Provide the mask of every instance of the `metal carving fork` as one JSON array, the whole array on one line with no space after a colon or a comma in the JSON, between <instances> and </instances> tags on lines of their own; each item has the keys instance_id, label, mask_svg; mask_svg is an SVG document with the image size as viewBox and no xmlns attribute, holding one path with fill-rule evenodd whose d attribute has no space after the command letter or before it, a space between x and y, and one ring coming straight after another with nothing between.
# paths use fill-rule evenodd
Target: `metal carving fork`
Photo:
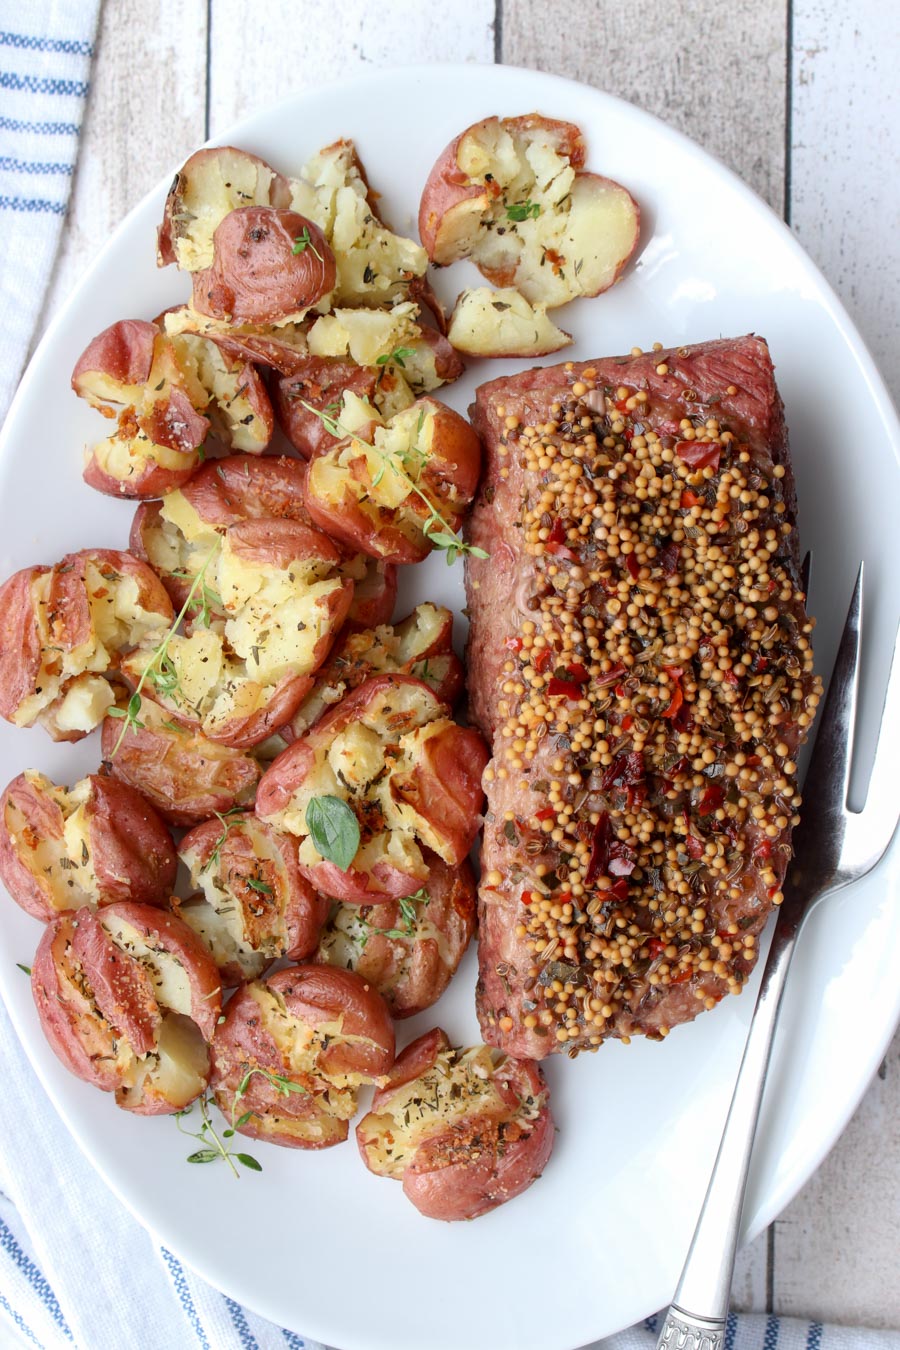
<instances>
[{"instance_id":1,"label":"metal carving fork","mask_svg":"<svg viewBox=\"0 0 900 1350\"><path fill-rule=\"evenodd\" d=\"M860 567L805 782L801 820L794 836L794 858L783 887L784 892L729 1112L712 1175L684 1268L658 1340L658 1350L722 1350L744 1194L777 1017L798 933L817 901L865 876L882 858L897 826L896 755L900 740L900 657L895 647L878 744L864 810L858 813L847 806L856 713L862 621L863 571Z\"/></svg>"}]
</instances>

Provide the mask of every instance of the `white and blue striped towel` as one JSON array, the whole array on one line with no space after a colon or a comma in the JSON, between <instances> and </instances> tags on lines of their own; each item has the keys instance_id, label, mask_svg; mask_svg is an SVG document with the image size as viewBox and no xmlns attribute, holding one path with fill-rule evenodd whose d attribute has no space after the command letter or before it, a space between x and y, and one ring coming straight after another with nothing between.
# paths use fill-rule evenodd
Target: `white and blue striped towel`
<instances>
[{"instance_id":1,"label":"white and blue striped towel","mask_svg":"<svg viewBox=\"0 0 900 1350\"><path fill-rule=\"evenodd\" d=\"M0 1102L0 1348L19 1344L43 1350L300 1350L323 1350L295 1330L276 1327L209 1287L135 1222L86 1162L58 1118L25 1057L4 1011L0 1006L0 1060L5 1070ZM0 0L0 215L4 226L0 255L0 414L3 418L34 334L63 229L84 113L98 9L97 0ZM764 1316L732 1317L725 1350L900 1350L900 1333L855 1330ZM603 1342L603 1350L650 1350L655 1344L656 1318Z\"/></svg>"}]
</instances>

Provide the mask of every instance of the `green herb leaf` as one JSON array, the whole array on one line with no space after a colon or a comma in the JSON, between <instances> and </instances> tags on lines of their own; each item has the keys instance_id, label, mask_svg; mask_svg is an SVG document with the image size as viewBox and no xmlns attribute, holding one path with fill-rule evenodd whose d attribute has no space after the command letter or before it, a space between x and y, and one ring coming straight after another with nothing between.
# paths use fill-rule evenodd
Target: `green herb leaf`
<instances>
[{"instance_id":1,"label":"green herb leaf","mask_svg":"<svg viewBox=\"0 0 900 1350\"><path fill-rule=\"evenodd\" d=\"M397 348L389 354L384 354L376 358L376 366L385 366L389 364L398 365L401 369L405 369L405 361L415 355L415 349L407 348L401 346Z\"/></svg>"},{"instance_id":2,"label":"green herb leaf","mask_svg":"<svg viewBox=\"0 0 900 1350\"><path fill-rule=\"evenodd\" d=\"M253 1171L260 1172L263 1170L261 1164L251 1155L244 1153L237 1153L233 1156L246 1168Z\"/></svg>"},{"instance_id":3,"label":"green herb leaf","mask_svg":"<svg viewBox=\"0 0 900 1350\"><path fill-rule=\"evenodd\" d=\"M218 1151L214 1149L201 1149L193 1153L187 1157L187 1162L194 1164L204 1164L214 1162L220 1155Z\"/></svg>"},{"instance_id":4,"label":"green herb leaf","mask_svg":"<svg viewBox=\"0 0 900 1350\"><path fill-rule=\"evenodd\" d=\"M306 808L306 825L315 847L322 857L334 863L343 873L348 870L360 845L360 830L355 814L345 801L332 795L324 795L312 799Z\"/></svg>"},{"instance_id":5,"label":"green herb leaf","mask_svg":"<svg viewBox=\"0 0 900 1350\"><path fill-rule=\"evenodd\" d=\"M17 962L17 968L30 977L32 973L31 967L25 965Z\"/></svg>"},{"instance_id":6,"label":"green herb leaf","mask_svg":"<svg viewBox=\"0 0 900 1350\"><path fill-rule=\"evenodd\" d=\"M269 885L260 879L255 877L246 878L246 884L253 890L262 894L273 895L273 888Z\"/></svg>"},{"instance_id":7,"label":"green herb leaf","mask_svg":"<svg viewBox=\"0 0 900 1350\"><path fill-rule=\"evenodd\" d=\"M308 227L304 226L299 236L295 237L292 252L295 256L301 254L308 248L318 258L320 262L324 261L322 255L318 250L312 240Z\"/></svg>"},{"instance_id":8,"label":"green herb leaf","mask_svg":"<svg viewBox=\"0 0 900 1350\"><path fill-rule=\"evenodd\" d=\"M535 219L540 215L541 209L539 204L528 199L524 202L511 204L507 206L506 211L507 219L516 222L521 222L529 218Z\"/></svg>"}]
</instances>

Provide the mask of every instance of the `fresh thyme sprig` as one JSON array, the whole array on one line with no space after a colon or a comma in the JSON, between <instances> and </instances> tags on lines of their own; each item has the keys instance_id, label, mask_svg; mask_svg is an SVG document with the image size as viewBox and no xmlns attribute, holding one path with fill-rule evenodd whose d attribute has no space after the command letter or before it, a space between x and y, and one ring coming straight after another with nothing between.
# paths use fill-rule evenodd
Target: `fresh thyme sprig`
<instances>
[{"instance_id":1,"label":"fresh thyme sprig","mask_svg":"<svg viewBox=\"0 0 900 1350\"><path fill-rule=\"evenodd\" d=\"M522 222L529 218L535 219L540 215L541 209L540 204L527 199L526 201L507 205L506 212L507 219L516 222Z\"/></svg>"},{"instance_id":2,"label":"fresh thyme sprig","mask_svg":"<svg viewBox=\"0 0 900 1350\"><path fill-rule=\"evenodd\" d=\"M222 599L218 593L204 583L200 589L200 597L201 603L200 608L193 621L208 629L211 625L211 610L222 611L224 607ZM179 579L187 580L191 576L185 569L181 568L173 571L171 575Z\"/></svg>"},{"instance_id":3,"label":"fresh thyme sprig","mask_svg":"<svg viewBox=\"0 0 900 1350\"><path fill-rule=\"evenodd\" d=\"M383 354L377 358L375 364L381 367L391 364L399 366L401 369L405 369L405 361L416 354L415 349L399 346L391 352Z\"/></svg>"},{"instance_id":4,"label":"fresh thyme sprig","mask_svg":"<svg viewBox=\"0 0 900 1350\"><path fill-rule=\"evenodd\" d=\"M415 904L420 903L427 905L430 901L430 896L427 890L423 887L409 896L400 898L397 903L401 914L402 928L382 929L370 924L364 919L359 920L367 930L362 943L363 949L371 935L381 935L395 939L405 939L415 936L418 917Z\"/></svg>"},{"instance_id":5,"label":"fresh thyme sprig","mask_svg":"<svg viewBox=\"0 0 900 1350\"><path fill-rule=\"evenodd\" d=\"M148 679L160 693L171 693L178 688L179 679L177 670L168 655L168 646L187 613L198 590L202 585L206 571L221 545L221 539L217 539L196 575L192 585L181 609L161 641L154 650L125 709L110 708L108 715L123 718L123 727L108 759L115 758L128 731L142 728L144 724L137 719L141 704L141 692Z\"/></svg>"},{"instance_id":6,"label":"fresh thyme sprig","mask_svg":"<svg viewBox=\"0 0 900 1350\"><path fill-rule=\"evenodd\" d=\"M209 1118L209 1095L205 1092L198 1100L202 1122L200 1130L196 1132L184 1128L181 1121L193 1111L193 1103L175 1114L176 1125L181 1133L198 1141L202 1146L187 1157L188 1163L201 1164L213 1162L220 1158L226 1162L237 1180L240 1174L234 1164L234 1158L244 1167L250 1170L259 1172L263 1169L254 1157L246 1153L233 1151L224 1141L233 1137L237 1128L246 1123L254 1112L248 1112L235 1123L232 1109L232 1126L223 1131L221 1138Z\"/></svg>"},{"instance_id":7,"label":"fresh thyme sprig","mask_svg":"<svg viewBox=\"0 0 900 1350\"><path fill-rule=\"evenodd\" d=\"M200 869L201 874L218 865L220 860L220 851L230 832L239 823L239 819L228 819L233 816L242 817L243 809L238 806L234 806L225 813L213 812L215 816L223 827L222 832L216 840L209 857Z\"/></svg>"},{"instance_id":8,"label":"fresh thyme sprig","mask_svg":"<svg viewBox=\"0 0 900 1350\"><path fill-rule=\"evenodd\" d=\"M417 443L400 456L396 452L388 454L375 445L359 441L380 458L382 466L373 480L373 486L377 486L387 468L404 481L408 487L425 505L429 513L421 528L427 540L436 547L445 550L448 565L452 565L460 554L468 554L485 560L490 556L486 551L463 540L456 532L406 470L405 465L413 455L418 456L420 467L427 457ZM355 440L360 439L341 423L339 419L319 410L305 400L299 400L304 408L322 421L329 433L337 439L348 437ZM417 437L424 420L424 411L420 416L417 431ZM397 457L401 457L404 467L399 467L395 461Z\"/></svg>"}]
</instances>

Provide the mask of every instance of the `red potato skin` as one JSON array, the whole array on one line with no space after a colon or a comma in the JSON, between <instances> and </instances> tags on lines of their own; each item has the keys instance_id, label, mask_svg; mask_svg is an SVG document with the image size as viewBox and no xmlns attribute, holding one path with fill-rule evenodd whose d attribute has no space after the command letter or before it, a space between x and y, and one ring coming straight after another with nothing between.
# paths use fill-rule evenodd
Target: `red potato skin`
<instances>
[{"instance_id":1,"label":"red potato skin","mask_svg":"<svg viewBox=\"0 0 900 1350\"><path fill-rule=\"evenodd\" d=\"M165 467L147 459L145 468L125 481L108 474L91 453L87 458L82 476L87 485L104 494L115 498L144 499L157 498L182 486L188 481L199 462L198 454L194 452L185 458L184 468L173 469Z\"/></svg>"},{"instance_id":2,"label":"red potato skin","mask_svg":"<svg viewBox=\"0 0 900 1350\"><path fill-rule=\"evenodd\" d=\"M11 720L22 702L33 693L41 662L41 646L38 624L32 597L32 584L51 569L43 566L21 569L7 580L0 589L0 714L7 720Z\"/></svg>"},{"instance_id":3,"label":"red potato skin","mask_svg":"<svg viewBox=\"0 0 900 1350\"><path fill-rule=\"evenodd\" d=\"M467 860L452 869L436 855L426 852L429 872L425 885L430 898L422 913L443 936L449 955L445 962L438 941L430 936L396 940L374 930L402 930L402 915L396 900L384 900L365 911L363 917L374 929L353 969L380 991L394 1018L401 1019L416 1015L434 1004L446 989L467 948L475 929L477 890L473 873ZM319 958L327 963L327 957L322 953Z\"/></svg>"},{"instance_id":4,"label":"red potato skin","mask_svg":"<svg viewBox=\"0 0 900 1350\"><path fill-rule=\"evenodd\" d=\"M367 575L363 581L355 583L354 596L347 618L347 626L356 629L372 628L390 621L395 606L398 587L398 573L395 565L371 558L368 564Z\"/></svg>"},{"instance_id":5,"label":"red potato skin","mask_svg":"<svg viewBox=\"0 0 900 1350\"><path fill-rule=\"evenodd\" d=\"M482 776L491 755L483 737L474 728L463 728L452 722L444 731L425 741L423 758L417 761L413 771L402 780L393 778L391 788L394 799L408 802L443 839L450 855L446 860L452 864L462 863L471 848L481 824L481 815L484 799Z\"/></svg>"},{"instance_id":6,"label":"red potato skin","mask_svg":"<svg viewBox=\"0 0 900 1350\"><path fill-rule=\"evenodd\" d=\"M269 191L269 204L274 207L286 207L290 205L291 195L290 186L285 178L271 169L267 162L247 152L228 146L200 149L188 159L176 175L166 199L162 224L157 229L157 265L162 267L176 262L173 240L173 217L179 207L183 179L205 159L216 158L224 152L252 160L273 173Z\"/></svg>"},{"instance_id":7,"label":"red potato skin","mask_svg":"<svg viewBox=\"0 0 900 1350\"><path fill-rule=\"evenodd\" d=\"M203 466L182 491L185 497L203 521L218 528L225 528L247 519L273 518L292 520L301 524L312 525L305 501L306 467L300 462L285 456L268 456L258 459L242 455L233 455Z\"/></svg>"},{"instance_id":8,"label":"red potato skin","mask_svg":"<svg viewBox=\"0 0 900 1350\"><path fill-rule=\"evenodd\" d=\"M122 320L111 325L92 340L77 361L71 379L72 388L80 397L91 398L90 392L85 385L85 377L93 373L103 373L119 383L128 386L144 385L149 378L152 366L155 346L159 331L155 324L142 320Z\"/></svg>"},{"instance_id":9,"label":"red potato skin","mask_svg":"<svg viewBox=\"0 0 900 1350\"><path fill-rule=\"evenodd\" d=\"M443 333L425 327L421 328L421 337L432 349L435 359L435 371L438 377L446 383L451 383L459 379L465 371L465 363L461 354L452 346Z\"/></svg>"},{"instance_id":10,"label":"red potato skin","mask_svg":"<svg viewBox=\"0 0 900 1350\"><path fill-rule=\"evenodd\" d=\"M513 1116L521 1100L528 1096L545 1096L537 1118L526 1128L510 1120L500 1135L499 1122L483 1113L465 1117L453 1127L425 1139L416 1150L402 1177L403 1192L423 1216L446 1221L470 1220L484 1214L522 1193L542 1172L553 1150L555 1131L546 1096L546 1087L538 1066L531 1061L507 1059L503 1067L504 1083L495 1077L496 1086ZM439 1027L418 1038L398 1056L387 1085L375 1093L370 1112L377 1114L386 1107L394 1093L433 1068L440 1053L449 1048L449 1039ZM357 1143L363 1161L369 1166L365 1118L356 1129Z\"/></svg>"},{"instance_id":11,"label":"red potato skin","mask_svg":"<svg viewBox=\"0 0 900 1350\"><path fill-rule=\"evenodd\" d=\"M276 570L287 569L294 561L319 560L337 567L344 555L322 531L294 521L262 518L244 520L228 529L229 544L235 556L254 566L270 566ZM347 609L352 598L352 592L347 601ZM348 581L345 585L352 587L353 583Z\"/></svg>"},{"instance_id":12,"label":"red potato skin","mask_svg":"<svg viewBox=\"0 0 900 1350\"><path fill-rule=\"evenodd\" d=\"M193 307L202 314L234 323L273 323L308 309L335 287L336 271L335 258L321 230L311 221L291 210L250 206L231 211L221 222L213 235L214 261L211 267L193 274ZM294 253L295 241L304 235L308 231L309 243L300 253Z\"/></svg>"},{"instance_id":13,"label":"red potato skin","mask_svg":"<svg viewBox=\"0 0 900 1350\"><path fill-rule=\"evenodd\" d=\"M350 392L373 401L378 381L377 373L370 368L357 366L353 362L330 358L308 357L291 374L274 377L270 383L272 401L279 424L290 442L303 457L308 459L324 446L330 447L337 443L320 418L303 406L304 402L321 412L340 399L343 393Z\"/></svg>"},{"instance_id":14,"label":"red potato skin","mask_svg":"<svg viewBox=\"0 0 900 1350\"><path fill-rule=\"evenodd\" d=\"M31 980L33 996L43 1033L54 1052L70 1073L104 1091L114 1091L119 1085L118 1075L111 1066L113 1060L111 1045L115 1037L112 1029L104 1026L91 1011L90 1001L59 978L66 947L74 941L81 912L58 916L47 925L33 959ZM83 912L90 921L95 918L86 908Z\"/></svg>"},{"instance_id":15,"label":"red potato skin","mask_svg":"<svg viewBox=\"0 0 900 1350\"><path fill-rule=\"evenodd\" d=\"M440 225L447 212L465 200L484 196L487 203L483 185L471 183L457 162L461 143L466 136L498 120L514 135L535 126L553 130L558 137L563 151L578 171L584 166L586 152L583 138L577 126L533 113L515 118L501 119L490 117L472 125L459 134L441 153L430 173L422 193L418 221L420 239L431 261L435 263Z\"/></svg>"},{"instance_id":16,"label":"red potato skin","mask_svg":"<svg viewBox=\"0 0 900 1350\"><path fill-rule=\"evenodd\" d=\"M302 961L315 950L328 910L328 902L311 887L302 875L297 858L298 842L294 837L276 830L250 813L243 817L230 819L228 834L220 844L223 828L219 820L210 820L190 831L179 845L179 856L189 865L207 866L218 844L219 863L213 864L242 909L245 932L254 948L283 922L286 931L283 955L294 961ZM276 850L281 865L274 867L262 862L255 853L254 840L258 836ZM272 896L254 889L245 882L248 875L261 880L273 890Z\"/></svg>"},{"instance_id":17,"label":"red potato skin","mask_svg":"<svg viewBox=\"0 0 900 1350\"><path fill-rule=\"evenodd\" d=\"M174 612L166 590L154 570L127 551L104 549L86 549L68 555L55 567L50 596L51 609L60 615L61 635L56 640L68 648L76 646L88 637L90 620L86 597L86 565L92 561L105 579L115 573L134 578L138 589L138 602L144 610L159 613L162 626L169 626L174 619Z\"/></svg>"},{"instance_id":18,"label":"red potato skin","mask_svg":"<svg viewBox=\"0 0 900 1350\"><path fill-rule=\"evenodd\" d=\"M307 481L307 505L313 520L324 530L349 547L396 564L416 563L423 560L433 547L424 534L412 539L394 523L398 512L382 508L377 528L361 508L351 483L353 465L348 466L347 485L341 500L333 503L317 491L314 468L317 461L327 455L334 456L336 447L326 445L314 455ZM481 449L479 438L467 421L453 410L430 398L422 398L414 405L435 413L435 426L428 460L420 475L420 486L436 501L453 531L459 527L466 506L474 497L480 473ZM413 494L401 510L424 516L427 508ZM451 495L456 503L452 509L447 503Z\"/></svg>"},{"instance_id":19,"label":"red potato skin","mask_svg":"<svg viewBox=\"0 0 900 1350\"><path fill-rule=\"evenodd\" d=\"M97 902L102 906L126 899L152 905L164 905L174 885L178 862L170 835L156 812L136 791L125 783L99 775L90 775L91 793L86 809L89 819L89 846L97 880ZM63 813L59 807L21 774L9 784L0 800L0 877L16 903L39 920L48 921L57 914L40 884L40 880L23 860L23 845L16 846L7 825L7 804L15 804L37 838L58 840L65 856Z\"/></svg>"},{"instance_id":20,"label":"red potato skin","mask_svg":"<svg viewBox=\"0 0 900 1350\"><path fill-rule=\"evenodd\" d=\"M32 990L42 1028L57 1057L72 1073L104 1091L114 1091L123 1086L114 1067L114 1044L117 1036L125 1036L137 1056L153 1050L161 1016L152 982L143 964L113 944L97 915L86 908L54 918L47 926L32 965ZM205 1039L211 1040L222 1008L218 973L208 953L188 927L172 915L141 905L123 903L115 908L148 942L155 942L178 958L188 973L192 996L192 1017ZM93 994L92 1000L59 973L76 961ZM134 1110L139 1114L171 1113L173 1106L158 1096L150 1095Z\"/></svg>"},{"instance_id":21,"label":"red potato skin","mask_svg":"<svg viewBox=\"0 0 900 1350\"><path fill-rule=\"evenodd\" d=\"M327 1075L357 1072L377 1078L388 1072L394 1057L394 1031L389 1015L381 997L352 972L308 965L290 968L276 973L263 983L282 999L289 1015L314 1027L343 1018L342 1030L346 1035L364 1037L365 1041L347 1044L338 1036L319 1054L316 1074L303 1076L307 1094L279 1095L275 1086L259 1076L251 1078L238 1110L256 1113L238 1132L251 1138L267 1140L292 1148L324 1148L348 1138L348 1123L331 1117L331 1137L318 1142L301 1140L287 1131L260 1129L257 1115L311 1120L323 1114L318 1098L328 1085ZM212 1083L220 1109L230 1119L235 1091L249 1068L259 1067L300 1081L259 1016L259 1007L245 985L230 1000L223 1023L217 1029L212 1045L213 1072Z\"/></svg>"},{"instance_id":22,"label":"red potato skin","mask_svg":"<svg viewBox=\"0 0 900 1350\"><path fill-rule=\"evenodd\" d=\"M249 753L214 744L195 729L182 724L181 731L149 722L150 715L142 708L139 718L144 724L141 728L127 730L117 754L112 756L122 731L121 719L105 718L101 734L101 751L114 777L132 786L155 807L161 817L175 827L189 827L210 819L217 812L224 814L237 804L251 804L263 769ZM178 724L178 719L163 712L161 719Z\"/></svg>"}]
</instances>

